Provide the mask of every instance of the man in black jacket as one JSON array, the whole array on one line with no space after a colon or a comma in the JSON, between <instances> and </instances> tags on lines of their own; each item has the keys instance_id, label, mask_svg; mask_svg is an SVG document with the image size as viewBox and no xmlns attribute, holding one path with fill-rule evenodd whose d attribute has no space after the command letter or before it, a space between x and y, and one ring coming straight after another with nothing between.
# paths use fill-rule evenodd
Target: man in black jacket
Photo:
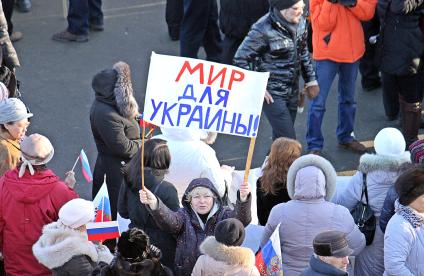
<instances>
[{"instance_id":1,"label":"man in black jacket","mask_svg":"<svg viewBox=\"0 0 424 276\"><path fill-rule=\"evenodd\" d=\"M299 77L301 72L305 83L307 95L311 98L315 97L319 91L310 55L306 41L307 36L306 21L302 15L304 10L304 4L302 0L270 0L271 11L255 23L235 54L234 61L235 65L245 69L251 69L262 72L270 72L263 110L272 127L274 140L280 137L285 137L296 139L294 124L298 104L299 88Z\"/></svg>"}]
</instances>

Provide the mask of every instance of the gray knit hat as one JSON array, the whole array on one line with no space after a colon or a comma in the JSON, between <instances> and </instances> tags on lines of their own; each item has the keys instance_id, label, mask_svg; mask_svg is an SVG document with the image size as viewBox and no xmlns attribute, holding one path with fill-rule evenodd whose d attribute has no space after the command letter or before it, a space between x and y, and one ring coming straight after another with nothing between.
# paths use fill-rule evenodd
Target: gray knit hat
<instances>
[{"instance_id":1,"label":"gray knit hat","mask_svg":"<svg viewBox=\"0 0 424 276\"><path fill-rule=\"evenodd\" d=\"M20 100L16 98L9 98L0 102L0 124L4 124L18 121L32 117L33 115L32 113L28 113L25 104Z\"/></svg>"}]
</instances>

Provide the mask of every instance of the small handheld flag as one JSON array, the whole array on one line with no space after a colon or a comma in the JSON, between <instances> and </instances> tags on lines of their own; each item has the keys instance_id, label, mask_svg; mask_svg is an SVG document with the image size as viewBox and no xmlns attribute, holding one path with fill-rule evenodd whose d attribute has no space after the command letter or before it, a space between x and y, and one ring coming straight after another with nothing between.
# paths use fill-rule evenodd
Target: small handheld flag
<instances>
[{"instance_id":1,"label":"small handheld flag","mask_svg":"<svg viewBox=\"0 0 424 276\"><path fill-rule=\"evenodd\" d=\"M121 236L120 235L120 234L118 221L109 221L105 222L98 222L88 223L86 226L88 238L88 240L93 241L101 241L109 239L113 239Z\"/></svg>"},{"instance_id":2,"label":"small handheld flag","mask_svg":"<svg viewBox=\"0 0 424 276\"><path fill-rule=\"evenodd\" d=\"M82 171L83 175L85 178L87 182L92 182L93 178L93 177L90 166L88 160L87 156L82 148L79 157L80 161L81 160L82 167Z\"/></svg>"},{"instance_id":3,"label":"small handheld flag","mask_svg":"<svg viewBox=\"0 0 424 276\"><path fill-rule=\"evenodd\" d=\"M259 271L261 276L283 276L282 264L281 247L279 234L279 230L280 224L278 224L270 238L257 254L256 257L255 264Z\"/></svg>"},{"instance_id":4,"label":"small handheld flag","mask_svg":"<svg viewBox=\"0 0 424 276\"><path fill-rule=\"evenodd\" d=\"M95 222L99 222L110 221L112 220L112 217L110 203L107 187L105 179L101 187L101 188L95 197L93 201L93 203L96 208L96 213Z\"/></svg>"}]
</instances>

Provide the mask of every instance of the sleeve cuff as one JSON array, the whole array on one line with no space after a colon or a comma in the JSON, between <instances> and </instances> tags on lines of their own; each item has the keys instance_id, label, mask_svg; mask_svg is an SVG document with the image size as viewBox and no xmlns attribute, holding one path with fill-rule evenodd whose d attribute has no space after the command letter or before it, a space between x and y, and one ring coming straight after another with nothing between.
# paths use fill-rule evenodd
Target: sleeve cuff
<instances>
[{"instance_id":1,"label":"sleeve cuff","mask_svg":"<svg viewBox=\"0 0 424 276\"><path fill-rule=\"evenodd\" d=\"M312 86L318 85L318 83L315 79L314 81L307 82L305 85L305 88Z\"/></svg>"}]
</instances>

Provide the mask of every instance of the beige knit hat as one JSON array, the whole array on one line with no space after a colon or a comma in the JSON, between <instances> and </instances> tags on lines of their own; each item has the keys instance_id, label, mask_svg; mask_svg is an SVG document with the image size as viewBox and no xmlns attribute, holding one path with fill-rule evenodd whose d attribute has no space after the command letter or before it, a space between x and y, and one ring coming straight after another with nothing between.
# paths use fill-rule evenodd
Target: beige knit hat
<instances>
[{"instance_id":1,"label":"beige knit hat","mask_svg":"<svg viewBox=\"0 0 424 276\"><path fill-rule=\"evenodd\" d=\"M33 134L26 137L22 140L21 144L21 158L23 162L20 168L19 177L22 177L25 171L27 166L31 175L34 175L33 165L40 165L47 164L52 158L54 154L54 149L49 139L42 135L38 134Z\"/></svg>"}]
</instances>

